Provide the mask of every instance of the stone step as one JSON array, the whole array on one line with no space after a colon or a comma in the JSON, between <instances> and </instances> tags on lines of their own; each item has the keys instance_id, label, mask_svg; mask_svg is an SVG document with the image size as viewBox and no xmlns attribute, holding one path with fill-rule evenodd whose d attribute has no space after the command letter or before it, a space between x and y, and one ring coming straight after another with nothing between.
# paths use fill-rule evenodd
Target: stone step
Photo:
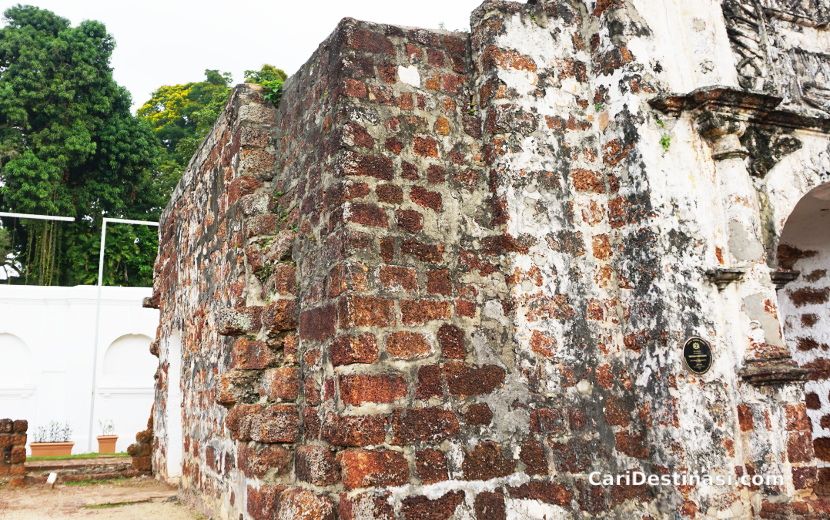
<instances>
[{"instance_id":1,"label":"stone step","mask_svg":"<svg viewBox=\"0 0 830 520\"><path fill-rule=\"evenodd\" d=\"M25 465L28 482L36 483L45 482L49 474L53 472L58 473L58 482L68 482L92 479L100 479L127 478L141 475L146 473L133 469L131 458L117 457L109 457L105 458L57 460L27 461Z\"/></svg>"}]
</instances>

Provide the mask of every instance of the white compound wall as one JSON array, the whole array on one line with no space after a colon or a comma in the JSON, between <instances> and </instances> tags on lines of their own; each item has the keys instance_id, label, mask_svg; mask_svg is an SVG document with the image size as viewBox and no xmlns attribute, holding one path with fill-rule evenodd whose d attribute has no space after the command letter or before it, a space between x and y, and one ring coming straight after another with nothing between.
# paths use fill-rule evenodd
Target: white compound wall
<instances>
[{"instance_id":1,"label":"white compound wall","mask_svg":"<svg viewBox=\"0 0 830 520\"><path fill-rule=\"evenodd\" d=\"M53 421L68 422L73 429L74 453L88 452L90 402L92 394L93 351L96 357L96 383L92 438L93 451L98 451L95 436L101 434L100 422L112 421L118 436L117 451L124 451L133 442L137 432L145 429L153 401L153 385L157 359L148 350L158 324L158 310L142 308L142 299L152 293L150 288L106 287L102 289L100 326L97 352L94 346L97 288L92 286L48 287L0 285L0 417L29 420L29 443L39 427Z\"/></svg>"}]
</instances>

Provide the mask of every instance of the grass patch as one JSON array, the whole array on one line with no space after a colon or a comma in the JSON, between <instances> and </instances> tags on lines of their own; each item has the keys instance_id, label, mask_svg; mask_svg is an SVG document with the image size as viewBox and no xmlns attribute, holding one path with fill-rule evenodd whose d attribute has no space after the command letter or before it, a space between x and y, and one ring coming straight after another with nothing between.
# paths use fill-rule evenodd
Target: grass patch
<instances>
[{"instance_id":1,"label":"grass patch","mask_svg":"<svg viewBox=\"0 0 830 520\"><path fill-rule=\"evenodd\" d=\"M145 500L130 501L107 503L87 505L83 506L84 509L98 510L109 509L132 505L151 502L149 498Z\"/></svg>"},{"instance_id":2,"label":"grass patch","mask_svg":"<svg viewBox=\"0 0 830 520\"><path fill-rule=\"evenodd\" d=\"M71 481L63 482L63 484L67 486L82 487L99 485L106 484L115 484L123 482L130 479L126 477L115 477L117 478L103 479L88 479L75 481Z\"/></svg>"},{"instance_id":3,"label":"grass patch","mask_svg":"<svg viewBox=\"0 0 830 520\"><path fill-rule=\"evenodd\" d=\"M127 453L123 452L121 453L107 454L91 453L87 453L65 456L51 456L27 457L26 461L50 461L73 460L95 459L102 458L127 458L131 456Z\"/></svg>"}]
</instances>

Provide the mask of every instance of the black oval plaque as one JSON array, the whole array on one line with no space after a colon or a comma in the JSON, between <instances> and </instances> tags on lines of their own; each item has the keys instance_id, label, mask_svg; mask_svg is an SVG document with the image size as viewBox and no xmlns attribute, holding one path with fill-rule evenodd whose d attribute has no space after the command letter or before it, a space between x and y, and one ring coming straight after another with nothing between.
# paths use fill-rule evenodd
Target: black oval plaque
<instances>
[{"instance_id":1,"label":"black oval plaque","mask_svg":"<svg viewBox=\"0 0 830 520\"><path fill-rule=\"evenodd\" d=\"M704 374L711 368L713 361L713 356L711 346L708 341L698 337L692 337L687 340L684 346L683 354L685 363L691 372L700 375Z\"/></svg>"}]
</instances>

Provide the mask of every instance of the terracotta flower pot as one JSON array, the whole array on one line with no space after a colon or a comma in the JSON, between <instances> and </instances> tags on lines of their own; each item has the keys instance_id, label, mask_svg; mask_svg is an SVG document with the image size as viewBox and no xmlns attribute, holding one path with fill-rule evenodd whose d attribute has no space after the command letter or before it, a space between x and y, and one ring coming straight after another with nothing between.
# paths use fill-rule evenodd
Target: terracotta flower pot
<instances>
[{"instance_id":1,"label":"terracotta flower pot","mask_svg":"<svg viewBox=\"0 0 830 520\"><path fill-rule=\"evenodd\" d=\"M98 454L112 454L116 452L116 442L119 436L115 435L102 435L97 437L98 443Z\"/></svg>"},{"instance_id":2,"label":"terracotta flower pot","mask_svg":"<svg viewBox=\"0 0 830 520\"><path fill-rule=\"evenodd\" d=\"M50 456L67 456L71 455L74 444L71 440L66 442L32 442L30 446L32 454L30 455L33 457Z\"/></svg>"}]
</instances>

